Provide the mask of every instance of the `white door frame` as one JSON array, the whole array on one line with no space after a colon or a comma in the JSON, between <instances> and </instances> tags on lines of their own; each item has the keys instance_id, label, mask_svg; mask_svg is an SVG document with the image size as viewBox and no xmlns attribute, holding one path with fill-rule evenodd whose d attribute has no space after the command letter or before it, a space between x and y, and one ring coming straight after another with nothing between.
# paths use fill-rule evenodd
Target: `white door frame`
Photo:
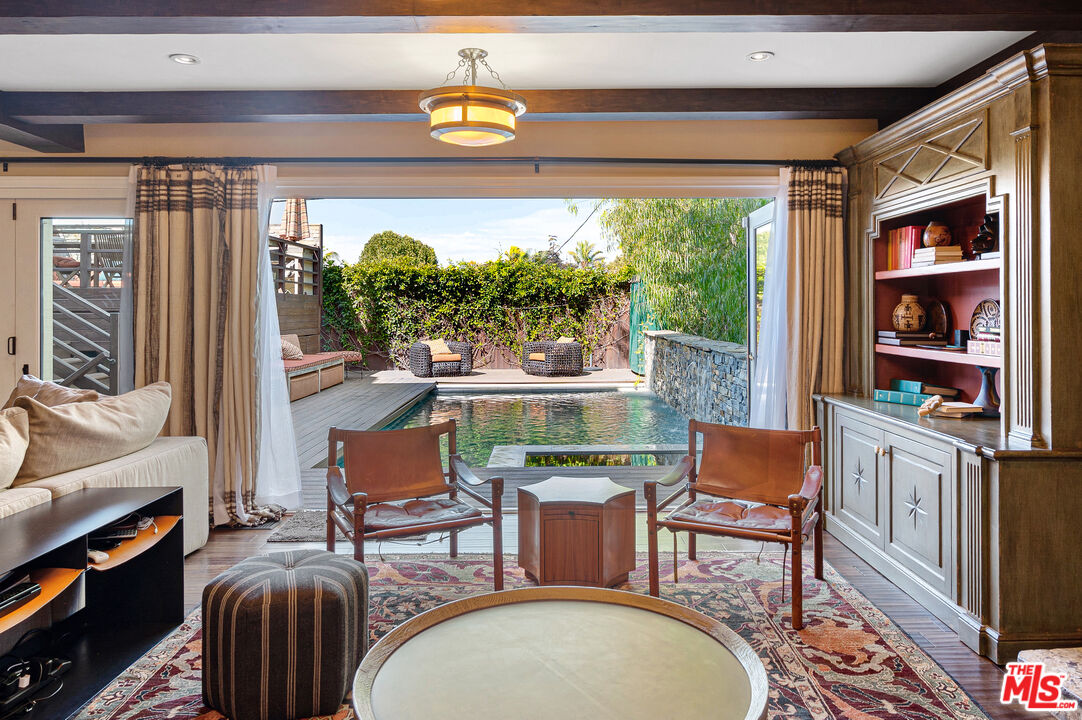
<instances>
[{"instance_id":1,"label":"white door frame","mask_svg":"<svg viewBox=\"0 0 1082 720\"><path fill-rule=\"evenodd\" d=\"M41 373L42 297L44 278L41 263L40 223L42 217L88 217L127 217L128 178L112 176L78 176L66 177L0 176L0 260L11 269L0 270L0 277L11 275L12 283L1 285L6 288L4 300L9 320L2 325L4 347L0 355L0 380L10 388L25 369L34 374ZM9 338L14 338L15 354L10 354ZM11 209L14 203L15 220Z\"/></svg>"}]
</instances>

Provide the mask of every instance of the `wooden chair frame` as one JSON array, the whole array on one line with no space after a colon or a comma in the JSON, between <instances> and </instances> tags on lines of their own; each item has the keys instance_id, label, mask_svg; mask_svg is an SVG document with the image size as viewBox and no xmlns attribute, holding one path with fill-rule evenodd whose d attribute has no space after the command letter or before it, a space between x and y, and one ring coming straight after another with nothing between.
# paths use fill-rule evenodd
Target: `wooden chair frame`
<instances>
[{"instance_id":1,"label":"wooden chair frame","mask_svg":"<svg viewBox=\"0 0 1082 720\"><path fill-rule=\"evenodd\" d=\"M450 531L450 557L455 558L458 554L457 534L463 529L489 523L493 528L494 590L503 590L502 505L504 478L496 476L484 481L478 478L457 452L455 423L451 419L449 430L449 467L444 473L447 495L457 501L459 492L466 494L491 511L474 517L419 524L369 532L365 531L365 515L368 504L368 494L362 491L350 492L341 468L337 464L339 443L344 444L351 433L360 432L331 427L328 434L327 507L327 524L326 545L327 551L336 551L336 526L354 546L354 559L364 563L364 541L413 536L423 533ZM474 489L486 483L491 484L491 499L486 498ZM396 499L401 500L421 499L410 496Z\"/></svg>"},{"instance_id":2,"label":"wooden chair frame","mask_svg":"<svg viewBox=\"0 0 1082 720\"><path fill-rule=\"evenodd\" d=\"M659 595L658 528L665 528L673 533L688 532L688 558L696 560L696 534L734 537L780 543L792 547L792 625L797 631L803 628L803 591L802 544L814 533L814 577L823 580L823 561L822 546L823 524L820 510L822 501L821 432L818 427L802 432L805 448L811 444L811 462L806 464L800 490L788 496L788 509L792 524L786 532L722 526L669 518L672 514L693 504L698 494L717 496L698 487L696 464L697 423L693 419L689 424L689 452L663 479L645 482L644 491L647 507L649 554L649 593L655 597ZM682 487L659 503L658 486L672 486L686 479ZM670 512L668 519L658 519L658 513L686 493L688 499ZM674 581L676 581L676 558L674 545ZM783 565L783 594L784 590L784 569Z\"/></svg>"}]
</instances>

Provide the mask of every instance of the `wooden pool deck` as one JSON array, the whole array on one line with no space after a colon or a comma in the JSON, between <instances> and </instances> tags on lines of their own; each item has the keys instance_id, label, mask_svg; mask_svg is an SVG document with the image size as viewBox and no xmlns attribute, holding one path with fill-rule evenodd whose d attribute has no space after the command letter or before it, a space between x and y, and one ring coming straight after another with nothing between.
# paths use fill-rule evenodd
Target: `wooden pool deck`
<instances>
[{"instance_id":1,"label":"wooden pool deck","mask_svg":"<svg viewBox=\"0 0 1082 720\"><path fill-rule=\"evenodd\" d=\"M291 403L301 473L304 508L325 509L325 470L316 466L326 461L328 428L333 427L360 429L379 429L438 385L456 390L599 389L636 387L637 377L629 370L601 370L574 378L544 378L526 375L519 370L479 370L466 377L427 379L417 378L407 371L381 371L369 374L349 373L345 383ZM665 467L613 467L548 468L504 467L476 468L478 475L484 478L500 475L505 479L504 505L509 509L517 508L517 488L556 475L591 477L606 476L616 482L636 489L641 503L643 482L660 477L667 471Z\"/></svg>"}]
</instances>

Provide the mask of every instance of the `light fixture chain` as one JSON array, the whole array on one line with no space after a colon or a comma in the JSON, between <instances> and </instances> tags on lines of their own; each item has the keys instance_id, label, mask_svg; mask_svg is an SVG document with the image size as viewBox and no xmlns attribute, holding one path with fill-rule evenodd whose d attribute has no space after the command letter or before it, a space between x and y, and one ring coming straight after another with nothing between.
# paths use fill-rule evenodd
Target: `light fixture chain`
<instances>
[{"instance_id":1,"label":"light fixture chain","mask_svg":"<svg viewBox=\"0 0 1082 720\"><path fill-rule=\"evenodd\" d=\"M508 89L506 84L502 80L499 74L493 69L491 67L483 57L480 62L484 68L488 70L490 74L500 85L503 89ZM475 82L476 85L476 79Z\"/></svg>"},{"instance_id":2,"label":"light fixture chain","mask_svg":"<svg viewBox=\"0 0 1082 720\"><path fill-rule=\"evenodd\" d=\"M459 69L464 67L467 63L466 59L462 59L445 77L444 81L441 84L441 86L446 85L457 73ZM467 71L467 78L468 76L468 69Z\"/></svg>"}]
</instances>

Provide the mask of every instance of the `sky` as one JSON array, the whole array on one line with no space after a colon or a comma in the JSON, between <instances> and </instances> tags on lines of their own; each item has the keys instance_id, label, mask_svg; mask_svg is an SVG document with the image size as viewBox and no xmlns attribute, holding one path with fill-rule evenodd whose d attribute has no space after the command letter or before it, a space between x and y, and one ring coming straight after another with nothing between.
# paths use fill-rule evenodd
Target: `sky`
<instances>
[{"instance_id":1,"label":"sky","mask_svg":"<svg viewBox=\"0 0 1082 720\"><path fill-rule=\"evenodd\" d=\"M433 247L440 263L492 260L513 245L525 250L547 249L549 235L555 235L561 243L570 237L594 207L595 200L576 200L580 214L572 215L563 199L314 199L307 202L309 223L323 225L325 252L337 252L343 262L352 263L357 260L366 242L373 234L386 230L410 236ZM617 253L606 248L595 213L563 249L560 256L567 261L569 251L582 239L590 241L611 260ZM273 207L271 223L281 222L285 204L280 202Z\"/></svg>"}]
</instances>

